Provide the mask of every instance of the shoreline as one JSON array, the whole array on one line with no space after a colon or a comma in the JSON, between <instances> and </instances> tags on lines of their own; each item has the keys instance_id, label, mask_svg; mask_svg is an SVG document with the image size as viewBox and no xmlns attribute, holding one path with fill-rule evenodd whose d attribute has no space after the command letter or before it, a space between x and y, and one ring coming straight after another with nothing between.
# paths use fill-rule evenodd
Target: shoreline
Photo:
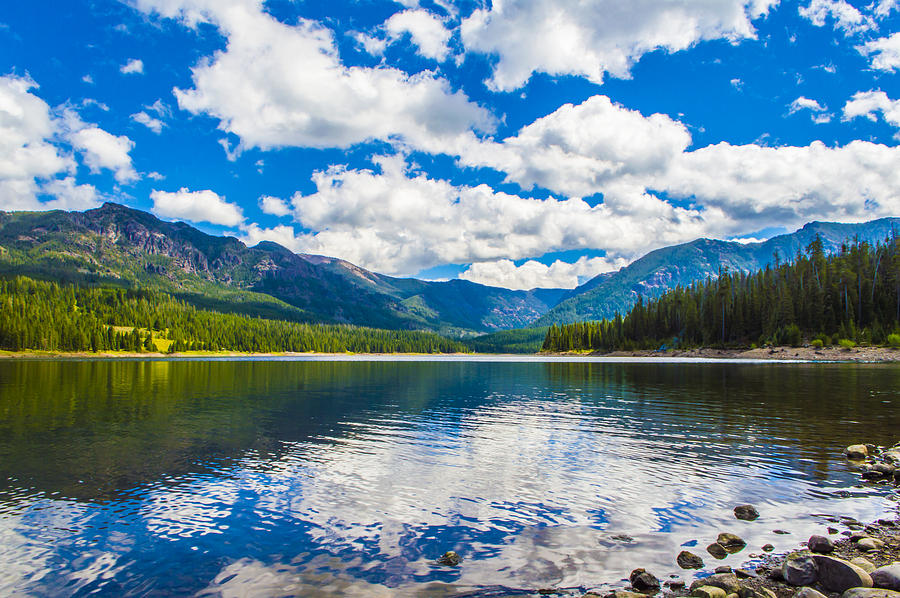
<instances>
[{"instance_id":1,"label":"shoreline","mask_svg":"<svg viewBox=\"0 0 900 598\"><path fill-rule=\"evenodd\" d=\"M598 357L634 357L652 359L688 358L769 361L795 361L881 363L900 362L900 350L886 347L870 347L864 346L847 349L832 346L819 349L808 347L794 347L780 346L749 349L726 349L704 348L660 351L650 350L602 352L574 352L553 354L570 356L575 355Z\"/></svg>"}]
</instances>

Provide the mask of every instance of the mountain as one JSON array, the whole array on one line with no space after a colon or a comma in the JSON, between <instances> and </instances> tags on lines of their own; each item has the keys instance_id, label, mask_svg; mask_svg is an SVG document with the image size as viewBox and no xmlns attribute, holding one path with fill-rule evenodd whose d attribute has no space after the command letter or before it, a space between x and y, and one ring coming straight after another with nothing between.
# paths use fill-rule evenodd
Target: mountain
<instances>
[{"instance_id":1,"label":"mountain","mask_svg":"<svg viewBox=\"0 0 900 598\"><path fill-rule=\"evenodd\" d=\"M275 243L263 242L250 248L236 238L208 235L186 224L165 222L148 213L108 202L101 207L83 212L0 212L0 272L57 280L159 288L202 308L289 320L356 324L384 328L430 330L460 336L522 326L546 313L566 293L562 290L512 291L459 280L436 282L382 276L336 258L294 253Z\"/></svg>"},{"instance_id":2,"label":"mountain","mask_svg":"<svg viewBox=\"0 0 900 598\"><path fill-rule=\"evenodd\" d=\"M851 224L812 222L793 233L777 236L764 242L744 244L710 239L700 239L684 244L659 249L648 254L616 272L603 274L588 281L570 292L546 314L528 326L535 327L607 318L628 311L639 297L656 297L673 288L717 275L720 269L754 271L775 263L776 254L781 261L790 260L806 247L819 235L827 254L839 251L842 244L855 238L873 243L890 237L896 229L900 233L900 218L884 218L865 223Z\"/></svg>"}]
</instances>

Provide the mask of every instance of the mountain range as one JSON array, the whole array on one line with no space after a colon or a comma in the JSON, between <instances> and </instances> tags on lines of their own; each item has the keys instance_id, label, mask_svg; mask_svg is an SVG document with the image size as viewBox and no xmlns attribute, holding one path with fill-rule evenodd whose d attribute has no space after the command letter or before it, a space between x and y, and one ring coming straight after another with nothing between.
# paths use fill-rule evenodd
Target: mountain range
<instances>
[{"instance_id":1,"label":"mountain range","mask_svg":"<svg viewBox=\"0 0 900 598\"><path fill-rule=\"evenodd\" d=\"M754 270L780 260L790 259L819 234L827 251L837 251L842 243L857 237L871 242L884 239L900 228L899 218L888 218L861 224L810 223L798 231L758 243L742 243L704 239L656 250L616 272L599 275L575 289L537 289L522 292L458 280L438 282L381 275L336 258L294 253L274 242L262 242L250 248L236 238L210 235L186 224L165 222L146 212L108 202L97 209L80 212L0 212L0 274L22 274L36 278L127 287L141 286L161 289L201 308L295 321L345 323L384 328L433 330L449 336L463 337L503 330L601 318L627 310L639 296L656 297L671 288L718 274L720 268Z\"/></svg>"}]
</instances>

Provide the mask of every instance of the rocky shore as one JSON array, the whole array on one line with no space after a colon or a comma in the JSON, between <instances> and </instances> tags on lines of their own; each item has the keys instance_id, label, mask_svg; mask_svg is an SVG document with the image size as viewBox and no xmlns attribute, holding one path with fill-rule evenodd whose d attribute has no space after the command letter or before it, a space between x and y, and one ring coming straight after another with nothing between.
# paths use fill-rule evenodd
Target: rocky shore
<instances>
[{"instance_id":1,"label":"rocky shore","mask_svg":"<svg viewBox=\"0 0 900 598\"><path fill-rule=\"evenodd\" d=\"M688 596L694 598L900 598L900 513L893 519L882 519L865 525L849 517L833 517L826 521L847 528L842 534L833 526L826 527L825 535L813 535L793 552L781 555L771 555L772 545L757 547L761 554L748 553L754 564L745 568L718 567L713 574L686 581L681 578L662 581L646 570L639 568L630 573L630 586L608 592L589 591L581 598L645 598L652 596L671 598ZM900 443L888 448L862 444L847 447L844 454L859 469L862 482L873 484L900 484ZM747 549L745 541L733 534L722 533L706 549L706 555L683 551L673 558L686 573L706 567L705 560L720 558ZM760 515L753 505L740 505L734 508L735 518L753 522Z\"/></svg>"},{"instance_id":2,"label":"rocky shore","mask_svg":"<svg viewBox=\"0 0 900 598\"><path fill-rule=\"evenodd\" d=\"M840 362L900 362L900 350L886 347L856 347L848 349L837 347L829 347L817 348L808 346L806 347L766 347L750 349L722 349L706 348L660 351L620 351L609 353L595 353L591 355L612 357L685 358L769 360L790 360Z\"/></svg>"}]
</instances>

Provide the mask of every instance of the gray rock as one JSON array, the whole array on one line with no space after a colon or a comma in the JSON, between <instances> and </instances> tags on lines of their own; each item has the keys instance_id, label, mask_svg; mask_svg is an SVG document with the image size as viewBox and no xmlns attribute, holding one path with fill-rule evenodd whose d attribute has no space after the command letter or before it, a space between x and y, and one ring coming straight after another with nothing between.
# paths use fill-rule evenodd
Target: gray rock
<instances>
[{"instance_id":1,"label":"gray rock","mask_svg":"<svg viewBox=\"0 0 900 598\"><path fill-rule=\"evenodd\" d=\"M647 598L646 594L624 590L618 589L620 590L616 590L611 594L615 598Z\"/></svg>"},{"instance_id":2,"label":"gray rock","mask_svg":"<svg viewBox=\"0 0 900 598\"><path fill-rule=\"evenodd\" d=\"M701 569L704 565L702 558L688 551L683 551L677 556L676 560L677 564L683 569Z\"/></svg>"},{"instance_id":3,"label":"gray rock","mask_svg":"<svg viewBox=\"0 0 900 598\"><path fill-rule=\"evenodd\" d=\"M896 591L900 591L900 564L894 564L876 568L875 571L870 574L875 588L882 588Z\"/></svg>"},{"instance_id":4,"label":"gray rock","mask_svg":"<svg viewBox=\"0 0 900 598\"><path fill-rule=\"evenodd\" d=\"M720 533L717 538L717 543L727 550L732 549L736 549L740 550L746 546L746 542L737 535L729 533Z\"/></svg>"},{"instance_id":5,"label":"gray rock","mask_svg":"<svg viewBox=\"0 0 900 598\"><path fill-rule=\"evenodd\" d=\"M827 598L825 595L812 588L807 587L803 587L798 590L793 596L793 598Z\"/></svg>"},{"instance_id":6,"label":"gray rock","mask_svg":"<svg viewBox=\"0 0 900 598\"><path fill-rule=\"evenodd\" d=\"M717 543L713 543L706 547L707 552L715 558L720 560L726 558L728 555L728 553L724 547Z\"/></svg>"},{"instance_id":7,"label":"gray rock","mask_svg":"<svg viewBox=\"0 0 900 598\"><path fill-rule=\"evenodd\" d=\"M630 579L633 588L639 592L646 593L655 592L660 589L660 584L659 579L642 568L638 568L631 572Z\"/></svg>"},{"instance_id":8,"label":"gray rock","mask_svg":"<svg viewBox=\"0 0 900 598\"><path fill-rule=\"evenodd\" d=\"M875 471L879 472L885 477L889 477L893 476L896 468L890 464L884 463L877 463L871 468Z\"/></svg>"},{"instance_id":9,"label":"gray rock","mask_svg":"<svg viewBox=\"0 0 900 598\"><path fill-rule=\"evenodd\" d=\"M735 575L739 578L754 579L758 578L758 574L754 572L747 569L739 568L734 570Z\"/></svg>"},{"instance_id":10,"label":"gray rock","mask_svg":"<svg viewBox=\"0 0 900 598\"><path fill-rule=\"evenodd\" d=\"M877 567L870 561L863 557L858 557L851 559L851 563L859 567L871 575L872 572L876 570Z\"/></svg>"},{"instance_id":11,"label":"gray rock","mask_svg":"<svg viewBox=\"0 0 900 598\"><path fill-rule=\"evenodd\" d=\"M818 535L814 535L809 538L807 545L809 549L813 552L824 554L834 552L834 546L830 539L826 537Z\"/></svg>"},{"instance_id":12,"label":"gray rock","mask_svg":"<svg viewBox=\"0 0 900 598\"><path fill-rule=\"evenodd\" d=\"M860 445L851 445L845 449L844 453L848 459L856 460L860 460L864 459L868 457L868 450L866 445L858 444Z\"/></svg>"},{"instance_id":13,"label":"gray rock","mask_svg":"<svg viewBox=\"0 0 900 598\"><path fill-rule=\"evenodd\" d=\"M869 552L879 550L884 547L884 542L875 538L867 537L861 539L857 542L857 546L861 551Z\"/></svg>"},{"instance_id":14,"label":"gray rock","mask_svg":"<svg viewBox=\"0 0 900 598\"><path fill-rule=\"evenodd\" d=\"M437 559L437 563L441 565L448 566L458 566L461 562L461 558L455 551L449 551L444 553L441 557Z\"/></svg>"},{"instance_id":15,"label":"gray rock","mask_svg":"<svg viewBox=\"0 0 900 598\"><path fill-rule=\"evenodd\" d=\"M739 598L777 598L776 594L770 589L761 587L759 588L755 588L751 586L742 586L738 594Z\"/></svg>"},{"instance_id":16,"label":"gray rock","mask_svg":"<svg viewBox=\"0 0 900 598\"><path fill-rule=\"evenodd\" d=\"M728 573L732 573L732 569L731 567L726 565L722 565L715 568L714 573L719 574Z\"/></svg>"},{"instance_id":17,"label":"gray rock","mask_svg":"<svg viewBox=\"0 0 900 598\"><path fill-rule=\"evenodd\" d=\"M818 569L815 560L809 555L803 555L795 558L790 558L784 561L781 568L783 579L788 583L795 586L806 586L815 583L818 578Z\"/></svg>"},{"instance_id":18,"label":"gray rock","mask_svg":"<svg viewBox=\"0 0 900 598\"><path fill-rule=\"evenodd\" d=\"M893 448L882 453L882 458L887 462L893 464L900 464L900 449Z\"/></svg>"},{"instance_id":19,"label":"gray rock","mask_svg":"<svg viewBox=\"0 0 900 598\"><path fill-rule=\"evenodd\" d=\"M829 556L816 554L812 557L818 569L818 580L823 588L831 592L843 592L850 588L863 587L871 588L873 584L871 577L861 568L847 561Z\"/></svg>"},{"instance_id":20,"label":"gray rock","mask_svg":"<svg viewBox=\"0 0 900 598\"><path fill-rule=\"evenodd\" d=\"M759 513L754 506L748 504L746 505L740 505L734 508L734 513L736 518L742 520L751 521L755 520L759 517Z\"/></svg>"},{"instance_id":21,"label":"gray rock","mask_svg":"<svg viewBox=\"0 0 900 598\"><path fill-rule=\"evenodd\" d=\"M701 579L697 580L691 584L691 590L703 586L711 586L721 588L726 594L736 593L740 591L741 585L735 575L731 573L723 573L714 575Z\"/></svg>"},{"instance_id":22,"label":"gray rock","mask_svg":"<svg viewBox=\"0 0 900 598\"><path fill-rule=\"evenodd\" d=\"M765 552L770 552L774 551L774 546L771 544L766 543L768 544L763 545L761 549Z\"/></svg>"},{"instance_id":23,"label":"gray rock","mask_svg":"<svg viewBox=\"0 0 900 598\"><path fill-rule=\"evenodd\" d=\"M867 588L858 587L847 590L842 594L841 598L900 598L900 592L885 589Z\"/></svg>"},{"instance_id":24,"label":"gray rock","mask_svg":"<svg viewBox=\"0 0 900 598\"><path fill-rule=\"evenodd\" d=\"M701 586L691 591L691 596L697 598L727 598L726 592L720 588L712 586Z\"/></svg>"}]
</instances>

